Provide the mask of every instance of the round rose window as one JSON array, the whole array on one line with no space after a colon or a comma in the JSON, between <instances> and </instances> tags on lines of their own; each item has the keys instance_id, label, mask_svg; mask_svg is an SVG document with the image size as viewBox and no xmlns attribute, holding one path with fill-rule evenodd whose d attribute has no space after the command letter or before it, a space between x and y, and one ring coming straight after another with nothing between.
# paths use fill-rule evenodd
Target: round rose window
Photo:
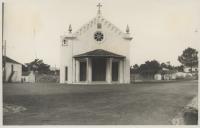
<instances>
[{"instance_id":1,"label":"round rose window","mask_svg":"<svg viewBox=\"0 0 200 128\"><path fill-rule=\"evenodd\" d=\"M102 32L96 32L94 35L94 39L97 41L102 41L104 38L104 36Z\"/></svg>"}]
</instances>

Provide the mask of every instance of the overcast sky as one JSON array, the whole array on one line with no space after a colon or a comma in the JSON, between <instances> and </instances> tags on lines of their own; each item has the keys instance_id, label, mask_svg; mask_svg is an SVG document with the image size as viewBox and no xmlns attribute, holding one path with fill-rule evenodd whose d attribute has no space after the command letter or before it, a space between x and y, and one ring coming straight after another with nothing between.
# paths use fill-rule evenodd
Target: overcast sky
<instances>
[{"instance_id":1,"label":"overcast sky","mask_svg":"<svg viewBox=\"0 0 200 128\"><path fill-rule=\"evenodd\" d=\"M184 49L188 47L191 47L199 50L200 32L200 0L5 0L5 39L7 43L7 55L12 58L22 63L29 62L36 58L43 59L44 61L52 66L59 66L59 58L60 54L59 49L60 43L60 36L67 32L68 26L70 23L74 32L94 17L96 16L98 2L102 2L102 16L117 26L122 30L125 31L126 25L129 24L130 30L133 37L131 44L131 64L140 64L146 61L155 59L161 62L165 62L170 61L172 65L180 65L177 59Z\"/></svg>"}]
</instances>

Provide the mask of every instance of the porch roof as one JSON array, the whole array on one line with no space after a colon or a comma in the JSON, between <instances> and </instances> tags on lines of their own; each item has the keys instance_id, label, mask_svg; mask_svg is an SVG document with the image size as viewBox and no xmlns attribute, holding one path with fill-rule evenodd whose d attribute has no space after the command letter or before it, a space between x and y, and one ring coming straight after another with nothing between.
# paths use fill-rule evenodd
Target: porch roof
<instances>
[{"instance_id":1,"label":"porch roof","mask_svg":"<svg viewBox=\"0 0 200 128\"><path fill-rule=\"evenodd\" d=\"M90 51L82 54L76 55L75 54L74 58L79 58L94 57L98 57L113 58L122 58L120 59L125 58L125 56L116 54L117 53L113 53L105 50L99 49L95 49L97 50Z\"/></svg>"}]
</instances>

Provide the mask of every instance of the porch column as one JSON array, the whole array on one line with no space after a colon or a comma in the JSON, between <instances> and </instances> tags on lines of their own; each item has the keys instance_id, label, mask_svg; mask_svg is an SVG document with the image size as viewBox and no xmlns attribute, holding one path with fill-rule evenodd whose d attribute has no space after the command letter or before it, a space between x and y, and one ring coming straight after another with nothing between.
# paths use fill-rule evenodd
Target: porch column
<instances>
[{"instance_id":1,"label":"porch column","mask_svg":"<svg viewBox=\"0 0 200 128\"><path fill-rule=\"evenodd\" d=\"M80 81L80 77L79 79L80 75L80 62L77 60L75 61L76 65L75 70L76 74L75 77L76 75L76 80L74 81L79 82Z\"/></svg>"},{"instance_id":2,"label":"porch column","mask_svg":"<svg viewBox=\"0 0 200 128\"><path fill-rule=\"evenodd\" d=\"M124 59L123 59L119 61L119 82L122 83L124 82Z\"/></svg>"},{"instance_id":3,"label":"porch column","mask_svg":"<svg viewBox=\"0 0 200 128\"><path fill-rule=\"evenodd\" d=\"M91 83L92 81L92 63L91 58L87 58L87 79L88 83Z\"/></svg>"},{"instance_id":4,"label":"porch column","mask_svg":"<svg viewBox=\"0 0 200 128\"><path fill-rule=\"evenodd\" d=\"M107 83L111 83L112 81L112 58L108 58L106 62L106 79Z\"/></svg>"},{"instance_id":5,"label":"porch column","mask_svg":"<svg viewBox=\"0 0 200 128\"><path fill-rule=\"evenodd\" d=\"M73 57L72 64L73 65L72 68L73 66L72 73L73 71L72 75L73 75L72 79L72 83L75 83L76 81L76 59L74 58Z\"/></svg>"}]
</instances>

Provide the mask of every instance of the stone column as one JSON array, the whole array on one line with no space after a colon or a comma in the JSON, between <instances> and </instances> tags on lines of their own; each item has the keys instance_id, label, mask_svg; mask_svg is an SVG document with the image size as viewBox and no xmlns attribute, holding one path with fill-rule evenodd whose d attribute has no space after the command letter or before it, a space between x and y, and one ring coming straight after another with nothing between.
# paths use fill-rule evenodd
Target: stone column
<instances>
[{"instance_id":1,"label":"stone column","mask_svg":"<svg viewBox=\"0 0 200 128\"><path fill-rule=\"evenodd\" d=\"M119 61L119 82L122 83L124 82L124 59L123 59Z\"/></svg>"},{"instance_id":2,"label":"stone column","mask_svg":"<svg viewBox=\"0 0 200 128\"><path fill-rule=\"evenodd\" d=\"M130 83L130 60L128 59L126 59L126 68L127 72L126 70L127 77L126 75L127 79L126 83Z\"/></svg>"},{"instance_id":3,"label":"stone column","mask_svg":"<svg viewBox=\"0 0 200 128\"><path fill-rule=\"evenodd\" d=\"M108 58L106 64L106 79L107 83L111 83L112 81L112 58Z\"/></svg>"},{"instance_id":4,"label":"stone column","mask_svg":"<svg viewBox=\"0 0 200 128\"><path fill-rule=\"evenodd\" d=\"M71 67L73 67L72 72L73 77L72 78L72 83L75 83L76 81L76 59L75 58L71 59L73 60L72 63L73 66Z\"/></svg>"},{"instance_id":5,"label":"stone column","mask_svg":"<svg viewBox=\"0 0 200 128\"><path fill-rule=\"evenodd\" d=\"M76 74L76 82L77 84L80 80L79 76L80 78L80 63L77 59L75 62L76 64L76 68L75 66L76 72L75 70Z\"/></svg>"},{"instance_id":6,"label":"stone column","mask_svg":"<svg viewBox=\"0 0 200 128\"><path fill-rule=\"evenodd\" d=\"M87 58L86 62L87 60L87 82L90 83L92 82L92 63L91 58Z\"/></svg>"}]
</instances>

